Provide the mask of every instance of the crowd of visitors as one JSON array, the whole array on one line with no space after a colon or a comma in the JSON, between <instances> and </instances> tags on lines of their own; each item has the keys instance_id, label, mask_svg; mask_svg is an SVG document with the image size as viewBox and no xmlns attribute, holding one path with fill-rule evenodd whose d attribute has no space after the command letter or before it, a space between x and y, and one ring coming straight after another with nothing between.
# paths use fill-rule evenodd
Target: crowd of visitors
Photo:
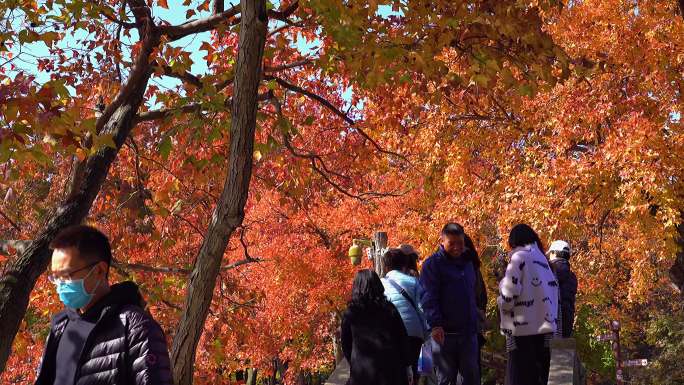
<instances>
[{"instance_id":1,"label":"crowd of visitors","mask_svg":"<svg viewBox=\"0 0 684 385\"><path fill-rule=\"evenodd\" d=\"M352 298L342 320L342 349L351 369L348 385L394 384L417 384L423 378L432 378L440 385L479 385L481 380L481 349L485 342L487 292L480 259L473 242L460 224L448 223L441 230L439 248L418 266L419 256L415 248L406 244L384 251L382 278L373 270L360 270L353 283ZM549 341L556 337L571 337L573 327L577 279L570 267L571 248L567 242L560 240L553 242L547 251L537 233L527 224L518 224L512 228L508 237L508 262L504 273L499 275L497 302L500 316L500 332L505 336L507 358L506 385L544 385L548 382L550 359Z\"/></svg>"}]
</instances>

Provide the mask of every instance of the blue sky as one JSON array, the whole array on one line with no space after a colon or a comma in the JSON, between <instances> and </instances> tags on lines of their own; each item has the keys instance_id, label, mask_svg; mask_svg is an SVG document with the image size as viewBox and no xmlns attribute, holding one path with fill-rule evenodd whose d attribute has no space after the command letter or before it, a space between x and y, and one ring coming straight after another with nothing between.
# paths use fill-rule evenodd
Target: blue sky
<instances>
[{"instance_id":1,"label":"blue sky","mask_svg":"<svg viewBox=\"0 0 684 385\"><path fill-rule=\"evenodd\" d=\"M42 42L24 44L21 48L21 59L14 62L18 67L18 69L36 76L36 81L41 84L49 80L50 73L37 71L36 58L49 56L48 47ZM183 47L186 51L190 52L193 63L191 70L192 74L201 75L208 73L206 62L203 58L207 52L199 50L201 45L204 41L209 41L211 36L210 32L193 35L170 44L177 47ZM194 7L182 6L183 0L168 0L169 9L154 6L154 17L167 21L172 24L179 24L186 21L186 11ZM312 49L319 45L317 41L308 42L303 38L298 38L295 45L304 55L316 54ZM69 36L57 43L60 47L79 46L78 40L87 36L82 30L74 36ZM181 82L177 79L166 77L157 80L158 84L167 88L173 88ZM379 5L378 14L382 16L396 15L400 13L391 11L391 5ZM133 29L131 38L121 38L124 43L131 43L137 40L137 35ZM196 14L193 18L199 18L208 16L210 12L204 11ZM14 47L12 50L15 55L19 53L19 47ZM227 8L238 1L233 0L226 4ZM272 28L277 26L278 21L271 21ZM275 0L274 6L279 7L279 1Z\"/></svg>"},{"instance_id":2,"label":"blue sky","mask_svg":"<svg viewBox=\"0 0 684 385\"><path fill-rule=\"evenodd\" d=\"M36 59L49 56L49 48L41 41L36 43L24 44L21 48L22 53L20 59L13 62L18 66L17 70L34 75L37 83L42 84L50 80L50 73L37 70ZM191 53L190 57L193 62L191 69L192 73L199 76L207 74L209 70L204 58L206 51L199 50L202 43L211 39L211 32L206 32L189 36L172 43L171 46L182 47L186 51ZM157 6L153 8L153 16L158 20L164 20L172 24L180 24L186 21L186 11L196 8L197 0L190 6L182 5L185 0L168 0L169 10ZM300 36L295 42L295 46L303 55L315 57L315 48L319 45L318 41L308 41ZM63 48L82 46L77 40L87 38L87 33L79 30L75 36L69 35L55 44ZM176 89L181 83L180 79L165 76L151 79L151 82L163 89ZM402 14L391 10L391 5L380 5L378 9L378 15L385 17ZM129 38L122 36L122 43L127 44L137 42L137 32L133 29ZM347 103L351 102L353 91L350 87L343 91L342 97ZM196 14L192 18L201 18L211 15L207 10ZM271 28L277 28L282 22L271 20ZM226 8L236 4L239 0L226 1ZM150 100L148 106L152 107L156 105L156 100ZM14 47L12 51L15 55L19 53L19 47ZM274 7L279 7L280 0L273 1ZM68 87L73 95L75 92L74 88ZM356 107L362 109L362 103ZM90 53L94 55L97 50Z\"/></svg>"}]
</instances>

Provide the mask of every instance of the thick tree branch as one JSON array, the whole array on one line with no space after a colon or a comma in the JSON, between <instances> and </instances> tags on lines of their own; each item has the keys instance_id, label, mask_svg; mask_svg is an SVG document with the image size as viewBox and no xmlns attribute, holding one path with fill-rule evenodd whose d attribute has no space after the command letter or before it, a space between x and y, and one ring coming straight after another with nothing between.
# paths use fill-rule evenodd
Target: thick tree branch
<instances>
[{"instance_id":1,"label":"thick tree branch","mask_svg":"<svg viewBox=\"0 0 684 385\"><path fill-rule=\"evenodd\" d=\"M114 23L119 25L120 26L129 29L134 28L138 25L136 23L126 22L120 20L113 16L108 14L109 13L104 12L103 14L105 18Z\"/></svg>"},{"instance_id":2,"label":"thick tree branch","mask_svg":"<svg viewBox=\"0 0 684 385\"><path fill-rule=\"evenodd\" d=\"M214 210L201 247L197 255L188 284L184 307L171 348L170 357L172 361L173 375L176 385L191 385L194 375L194 364L197 348L211 304L225 251L233 232L242 225L252 172L254 144L258 103L258 91L262 79L263 57L268 26L268 14L265 0L240 0L241 14L237 61L235 67L235 80L232 100L231 117L231 137L226 178L223 190Z\"/></svg>"},{"instance_id":3,"label":"thick tree branch","mask_svg":"<svg viewBox=\"0 0 684 385\"><path fill-rule=\"evenodd\" d=\"M12 343L27 309L31 292L40 276L46 269L50 258L49 243L63 227L81 223L87 215L108 173L110 167L133 126L133 118L141 104L151 74L150 57L160 41L156 28L150 17L150 10L146 6L144 0L127 0L136 20L141 44L128 79L110 105L96 123L97 133L111 134L115 147L101 147L81 163L80 171L74 174L79 180L68 196L57 206L40 231L21 254L3 266L3 274L0 280L0 365L0 372L4 371L7 360L11 351Z\"/></svg>"},{"instance_id":4,"label":"thick tree branch","mask_svg":"<svg viewBox=\"0 0 684 385\"><path fill-rule=\"evenodd\" d=\"M684 296L684 211L680 211L680 222L675 226L676 232L674 240L676 244L675 261L669 270L669 276L675 288Z\"/></svg>"},{"instance_id":5,"label":"thick tree branch","mask_svg":"<svg viewBox=\"0 0 684 385\"><path fill-rule=\"evenodd\" d=\"M171 66L165 65L167 66L163 66L163 71L166 76L173 77L182 80L183 82L191 84L198 88L202 88L202 83L201 78L187 71L183 71L182 73L174 72Z\"/></svg>"},{"instance_id":6,"label":"thick tree branch","mask_svg":"<svg viewBox=\"0 0 684 385\"><path fill-rule=\"evenodd\" d=\"M384 149L362 129L357 125L355 121L346 114L341 111L330 102L324 98L316 94L296 85L290 83L281 78L273 76L265 76L266 79L274 80L282 87L310 98L314 100L329 110L342 119L367 140L375 147L377 151L387 155L398 157L408 163L410 163L406 157L398 153Z\"/></svg>"},{"instance_id":7,"label":"thick tree branch","mask_svg":"<svg viewBox=\"0 0 684 385\"><path fill-rule=\"evenodd\" d=\"M164 119L168 118L176 114L183 114L203 111L203 104L197 103L193 103L179 107L169 108L164 108L156 110L152 110L141 113L136 117L136 122L150 121ZM257 101L267 100L269 94L266 92L258 95ZM232 98L228 98L225 103L226 109L232 102Z\"/></svg>"},{"instance_id":8,"label":"thick tree branch","mask_svg":"<svg viewBox=\"0 0 684 385\"><path fill-rule=\"evenodd\" d=\"M269 18L276 19L282 21L289 22L288 18L296 11L299 5L298 0L296 0L281 10L272 10L268 11Z\"/></svg>"},{"instance_id":9,"label":"thick tree branch","mask_svg":"<svg viewBox=\"0 0 684 385\"><path fill-rule=\"evenodd\" d=\"M1 216L13 227L18 231L21 231L21 229L8 215L3 212L5 211L0 210L0 216Z\"/></svg>"},{"instance_id":10,"label":"thick tree branch","mask_svg":"<svg viewBox=\"0 0 684 385\"><path fill-rule=\"evenodd\" d=\"M137 123L147 121L159 120L168 118L176 114L182 114L198 112L202 110L202 104L197 103L193 103L176 108L163 108L156 110L152 110L140 113L136 116L135 121Z\"/></svg>"},{"instance_id":11,"label":"thick tree branch","mask_svg":"<svg viewBox=\"0 0 684 385\"><path fill-rule=\"evenodd\" d=\"M220 13L208 17L203 19L189 21L180 25L164 26L159 27L161 34L167 36L171 42L177 40L189 35L209 31L214 29L223 23L230 22L227 24L234 25L239 22L239 18L235 18L236 15L240 13L240 5L235 5L229 9Z\"/></svg>"},{"instance_id":12,"label":"thick tree branch","mask_svg":"<svg viewBox=\"0 0 684 385\"><path fill-rule=\"evenodd\" d=\"M113 262L112 264L115 268L119 268L133 270L148 272L152 273L169 274L189 275L192 273L192 269L158 266L152 266L144 264L120 262ZM264 260L260 258L250 257L219 267L221 271L228 271L246 264L263 262Z\"/></svg>"},{"instance_id":13,"label":"thick tree branch","mask_svg":"<svg viewBox=\"0 0 684 385\"><path fill-rule=\"evenodd\" d=\"M216 15L222 13L224 10L224 0L214 0L212 6L212 14Z\"/></svg>"}]
</instances>

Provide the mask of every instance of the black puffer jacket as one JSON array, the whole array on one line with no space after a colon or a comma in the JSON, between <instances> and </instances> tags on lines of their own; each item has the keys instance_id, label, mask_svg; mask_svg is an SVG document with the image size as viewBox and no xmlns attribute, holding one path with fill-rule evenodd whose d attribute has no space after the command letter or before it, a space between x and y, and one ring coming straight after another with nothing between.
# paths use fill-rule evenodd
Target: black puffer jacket
<instances>
[{"instance_id":1,"label":"black puffer jacket","mask_svg":"<svg viewBox=\"0 0 684 385\"><path fill-rule=\"evenodd\" d=\"M99 313L96 324L86 341L80 357L74 385L169 385L173 383L166 340L162 330L156 321L143 310L144 302L134 282L123 282L112 286L109 294L101 299L91 310ZM66 309L57 314L53 319L35 385L52 385L55 377L55 359L58 345L69 319Z\"/></svg>"}]
</instances>

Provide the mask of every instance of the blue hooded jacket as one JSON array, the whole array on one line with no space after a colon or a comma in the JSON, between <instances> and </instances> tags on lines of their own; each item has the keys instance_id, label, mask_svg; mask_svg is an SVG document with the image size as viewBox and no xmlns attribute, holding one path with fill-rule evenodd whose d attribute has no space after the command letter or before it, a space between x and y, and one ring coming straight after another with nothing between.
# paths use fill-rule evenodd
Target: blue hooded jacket
<instances>
[{"instance_id":1,"label":"blue hooded jacket","mask_svg":"<svg viewBox=\"0 0 684 385\"><path fill-rule=\"evenodd\" d=\"M423 264L420 279L424 292L421 302L429 327L443 327L446 333L467 334L477 334L477 310L475 298L475 287L476 275L474 267L471 261L466 259L449 257L441 246L439 250L427 259Z\"/></svg>"},{"instance_id":2,"label":"blue hooded jacket","mask_svg":"<svg viewBox=\"0 0 684 385\"><path fill-rule=\"evenodd\" d=\"M396 270L392 270L386 274L386 277L381 279L385 290L385 295L390 302L396 307L400 314L409 336L423 338L425 337L426 328L423 311L420 307L420 300L423 294L423 290L417 278L403 273ZM414 302L418 309L415 309L407 299L389 282L389 278L406 291L409 296Z\"/></svg>"}]
</instances>

